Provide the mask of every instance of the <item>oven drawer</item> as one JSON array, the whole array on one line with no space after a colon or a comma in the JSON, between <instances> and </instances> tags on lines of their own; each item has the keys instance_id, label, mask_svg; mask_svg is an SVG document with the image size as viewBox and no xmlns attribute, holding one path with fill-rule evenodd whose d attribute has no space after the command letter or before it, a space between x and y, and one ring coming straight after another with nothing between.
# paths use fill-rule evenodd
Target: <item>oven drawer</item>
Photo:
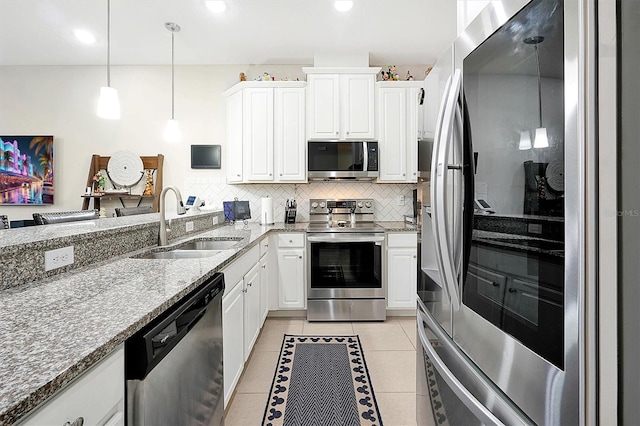
<instances>
[{"instance_id":1,"label":"oven drawer","mask_svg":"<svg viewBox=\"0 0 640 426\"><path fill-rule=\"evenodd\" d=\"M305 241L305 234L297 233L284 233L277 236L277 243L279 248L303 248Z\"/></svg>"},{"instance_id":2,"label":"oven drawer","mask_svg":"<svg viewBox=\"0 0 640 426\"><path fill-rule=\"evenodd\" d=\"M412 232L408 232L404 233L391 233L387 234L387 247L417 247L417 237L416 233Z\"/></svg>"}]
</instances>

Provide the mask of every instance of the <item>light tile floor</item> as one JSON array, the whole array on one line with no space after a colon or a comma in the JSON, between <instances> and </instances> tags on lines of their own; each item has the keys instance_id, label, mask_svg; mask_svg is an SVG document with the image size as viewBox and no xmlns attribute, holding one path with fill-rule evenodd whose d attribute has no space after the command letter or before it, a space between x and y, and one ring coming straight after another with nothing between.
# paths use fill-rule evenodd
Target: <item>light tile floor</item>
<instances>
[{"instance_id":1,"label":"light tile floor","mask_svg":"<svg viewBox=\"0 0 640 426\"><path fill-rule=\"evenodd\" d=\"M245 426L260 425L284 334L321 335L359 335L383 422L388 426L413 426L417 423L415 419L416 345L416 317L390 317L384 322L308 322L302 319L269 318L265 323L231 401L226 411L225 426Z\"/></svg>"}]
</instances>

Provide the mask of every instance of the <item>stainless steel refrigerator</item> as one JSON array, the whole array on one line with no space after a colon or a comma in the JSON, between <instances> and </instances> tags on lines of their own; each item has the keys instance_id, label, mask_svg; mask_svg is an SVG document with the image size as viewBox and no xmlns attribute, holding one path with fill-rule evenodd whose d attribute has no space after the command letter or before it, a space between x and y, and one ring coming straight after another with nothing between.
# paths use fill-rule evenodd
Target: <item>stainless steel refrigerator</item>
<instances>
[{"instance_id":1,"label":"stainless steel refrigerator","mask_svg":"<svg viewBox=\"0 0 640 426\"><path fill-rule=\"evenodd\" d=\"M591 253L587 250L589 207L586 197L591 171L587 164L590 98L585 91L589 65L585 55L590 26L586 2L555 0L508 0L491 2L457 39L444 63L451 63L436 126L429 187L430 203L422 204L421 255L421 276L418 289L417 424L520 424L567 425L584 423L587 416L589 353L587 334L590 330L588 269Z\"/></svg>"}]
</instances>

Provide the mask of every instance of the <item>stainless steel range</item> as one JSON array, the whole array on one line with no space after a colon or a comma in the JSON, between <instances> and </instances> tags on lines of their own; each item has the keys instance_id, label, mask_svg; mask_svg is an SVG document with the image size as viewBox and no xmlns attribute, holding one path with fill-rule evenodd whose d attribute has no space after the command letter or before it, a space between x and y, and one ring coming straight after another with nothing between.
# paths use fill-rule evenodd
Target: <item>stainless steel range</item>
<instances>
[{"instance_id":1,"label":"stainless steel range","mask_svg":"<svg viewBox=\"0 0 640 426\"><path fill-rule=\"evenodd\" d=\"M310 223L307 233L307 245L309 264L307 280L307 320L312 321L382 321L386 319L386 292L383 267L383 258L385 239L384 229L374 223L374 201L370 199L311 199L310 204Z\"/></svg>"}]
</instances>

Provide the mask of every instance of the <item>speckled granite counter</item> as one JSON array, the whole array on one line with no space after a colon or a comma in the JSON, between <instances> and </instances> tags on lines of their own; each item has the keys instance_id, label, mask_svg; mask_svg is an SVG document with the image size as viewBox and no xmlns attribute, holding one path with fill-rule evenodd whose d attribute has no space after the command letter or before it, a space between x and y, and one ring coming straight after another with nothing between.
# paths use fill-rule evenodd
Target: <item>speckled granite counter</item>
<instances>
[{"instance_id":1,"label":"speckled granite counter","mask_svg":"<svg viewBox=\"0 0 640 426\"><path fill-rule=\"evenodd\" d=\"M306 230L307 223L289 225L281 224L265 226L255 224L223 226L185 239L208 237L233 237L242 239L235 249L225 250L214 256L204 258L171 260L136 259L129 257L147 250L140 250L32 283L2 290L0 294L0 425L12 424L113 350L117 346L213 274L223 268L256 244L267 232L302 232Z\"/></svg>"},{"instance_id":2,"label":"speckled granite counter","mask_svg":"<svg viewBox=\"0 0 640 426\"><path fill-rule=\"evenodd\" d=\"M145 230L152 240L144 242L144 249L138 249L126 239L118 244L131 247L128 253L33 282L0 290L0 425L14 423L100 360L137 331L217 271L221 270L252 247L269 232L305 232L309 223L281 224L262 226L257 224L224 226L174 241L171 247L195 238L242 238L235 248L223 251L212 257L189 259L139 259L132 257L153 248L157 231L158 215L142 215L114 220L104 219L70 226L24 228L21 233L6 231L0 240L0 248L7 251L27 241L43 249L50 249L52 239L63 245L71 238L95 238L95 231L113 232L113 238L123 238L128 230ZM400 221L390 222L376 222L388 232L417 231L416 226ZM187 215L180 220L192 220Z\"/></svg>"}]
</instances>

